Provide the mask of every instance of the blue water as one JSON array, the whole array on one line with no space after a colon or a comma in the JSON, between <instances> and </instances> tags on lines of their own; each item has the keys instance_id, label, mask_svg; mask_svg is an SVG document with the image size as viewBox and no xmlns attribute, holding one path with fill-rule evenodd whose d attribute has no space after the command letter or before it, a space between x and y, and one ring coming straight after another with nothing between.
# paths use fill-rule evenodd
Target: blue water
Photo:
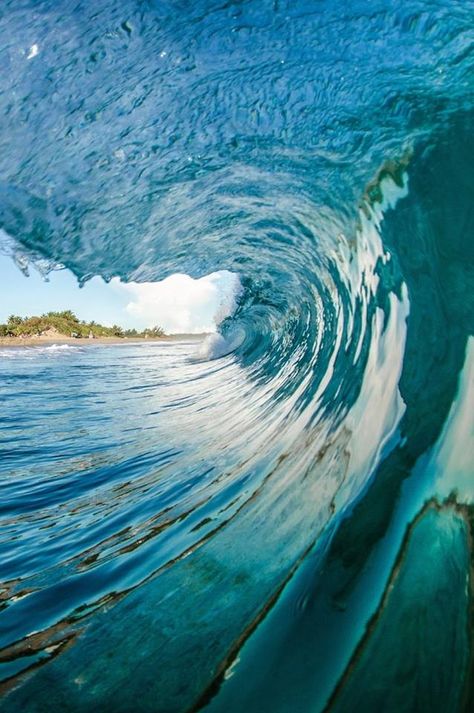
<instances>
[{"instance_id":1,"label":"blue water","mask_svg":"<svg viewBox=\"0 0 474 713\"><path fill-rule=\"evenodd\" d=\"M238 273L243 289L236 312L221 325L218 346L187 341L113 346L0 349L0 519L0 673L1 711L242 711L296 713L320 711L460 711L473 709L474 347L474 109L473 2L445 2L214 2L4 1L0 9L0 247L22 266L32 260L44 270L63 264L83 281L94 275L140 281L158 280L178 270L198 277L219 269Z\"/></svg>"}]
</instances>

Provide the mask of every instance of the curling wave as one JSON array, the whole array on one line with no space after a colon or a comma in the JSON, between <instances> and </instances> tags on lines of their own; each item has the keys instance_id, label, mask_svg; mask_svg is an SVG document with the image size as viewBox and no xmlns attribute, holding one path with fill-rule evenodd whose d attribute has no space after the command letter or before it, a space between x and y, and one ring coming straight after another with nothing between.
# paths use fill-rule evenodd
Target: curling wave
<instances>
[{"instance_id":1,"label":"curling wave","mask_svg":"<svg viewBox=\"0 0 474 713\"><path fill-rule=\"evenodd\" d=\"M24 269L31 259L47 270L65 264L83 281L94 275L149 282L179 271L195 276L226 269L239 276L242 289L235 311L205 343L182 342L49 352L2 361L1 561L2 599L0 644L1 710L140 711L371 711L460 710L472 704L472 430L474 302L473 200L472 9L468 3L418 3L407 9L385 3L307 3L197 1L191 8L168 2L79 4L43 2L7 3L0 22L8 43L0 55L7 71L0 78L0 223L4 248Z\"/></svg>"}]
</instances>

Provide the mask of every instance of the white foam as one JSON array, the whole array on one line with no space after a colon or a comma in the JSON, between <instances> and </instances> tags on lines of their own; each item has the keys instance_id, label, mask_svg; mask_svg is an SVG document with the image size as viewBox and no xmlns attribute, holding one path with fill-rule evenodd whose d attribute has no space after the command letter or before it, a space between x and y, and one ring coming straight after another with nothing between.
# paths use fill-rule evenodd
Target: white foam
<instances>
[{"instance_id":1,"label":"white foam","mask_svg":"<svg viewBox=\"0 0 474 713\"><path fill-rule=\"evenodd\" d=\"M26 59L29 60L37 56L39 52L39 47L36 43L31 46L27 55Z\"/></svg>"},{"instance_id":2,"label":"white foam","mask_svg":"<svg viewBox=\"0 0 474 713\"><path fill-rule=\"evenodd\" d=\"M220 358L229 354L236 350L242 343L244 339L244 333L242 329L237 329L231 334L227 336L218 333L210 334L204 339L200 345L196 355L196 360L211 360Z\"/></svg>"},{"instance_id":3,"label":"white foam","mask_svg":"<svg viewBox=\"0 0 474 713\"><path fill-rule=\"evenodd\" d=\"M83 350L78 346L66 344L37 345L33 345L16 345L1 349L0 347L0 358L5 359L25 358L32 359L41 355L49 355L73 352L79 352Z\"/></svg>"},{"instance_id":4,"label":"white foam","mask_svg":"<svg viewBox=\"0 0 474 713\"><path fill-rule=\"evenodd\" d=\"M216 327L227 318L233 315L237 307L240 298L243 292L243 288L239 276L228 271L219 271L208 276L209 282L214 285L219 295L217 306L214 316L214 320Z\"/></svg>"},{"instance_id":5,"label":"white foam","mask_svg":"<svg viewBox=\"0 0 474 713\"><path fill-rule=\"evenodd\" d=\"M77 350L80 348L78 347L73 345L65 344L53 344L43 347L44 351L52 351L73 350Z\"/></svg>"}]
</instances>

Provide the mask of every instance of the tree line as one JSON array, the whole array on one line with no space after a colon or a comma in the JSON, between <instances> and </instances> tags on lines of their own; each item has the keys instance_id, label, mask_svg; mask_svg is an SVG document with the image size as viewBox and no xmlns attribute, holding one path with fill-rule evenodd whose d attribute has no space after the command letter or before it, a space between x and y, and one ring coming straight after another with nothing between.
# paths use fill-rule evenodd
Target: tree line
<instances>
[{"instance_id":1,"label":"tree line","mask_svg":"<svg viewBox=\"0 0 474 713\"><path fill-rule=\"evenodd\" d=\"M165 335L162 328L158 326L140 331L133 329L124 329L117 325L109 327L93 322L80 321L76 315L70 310L58 311L60 312L51 311L40 316L22 317L15 315L10 315L6 323L0 324L0 337L39 336L51 329L55 330L62 335L77 337L139 337L160 337Z\"/></svg>"}]
</instances>

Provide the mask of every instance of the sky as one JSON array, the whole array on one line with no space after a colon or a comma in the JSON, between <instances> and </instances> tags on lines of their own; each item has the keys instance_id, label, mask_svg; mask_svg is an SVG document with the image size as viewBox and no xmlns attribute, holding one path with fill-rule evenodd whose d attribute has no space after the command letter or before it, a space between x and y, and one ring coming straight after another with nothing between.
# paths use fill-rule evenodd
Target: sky
<instances>
[{"instance_id":1,"label":"sky","mask_svg":"<svg viewBox=\"0 0 474 713\"><path fill-rule=\"evenodd\" d=\"M238 276L227 271L217 272L196 280L186 275L173 275L160 282L136 283L124 283L115 277L108 285L101 277L94 277L81 288L75 276L67 269L56 270L50 273L47 282L33 266L27 278L10 257L0 254L0 322L4 322L11 313L23 316L39 315L45 312L71 309L81 320L94 321L109 326L117 324L125 328L142 329L146 327L160 326L168 333L189 333L214 332L218 323L234 311L241 288Z\"/></svg>"}]
</instances>

